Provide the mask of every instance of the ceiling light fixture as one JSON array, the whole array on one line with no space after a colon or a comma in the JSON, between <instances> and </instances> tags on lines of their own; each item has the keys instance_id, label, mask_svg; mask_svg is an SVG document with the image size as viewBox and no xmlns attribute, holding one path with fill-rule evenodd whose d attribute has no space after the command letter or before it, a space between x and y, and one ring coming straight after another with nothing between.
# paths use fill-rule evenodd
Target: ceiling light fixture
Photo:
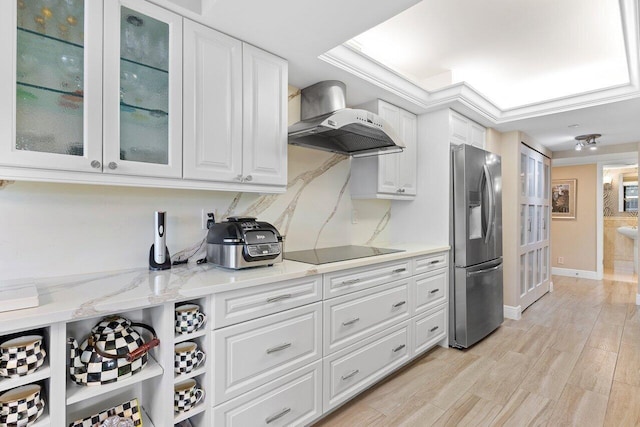
<instances>
[{"instance_id":1,"label":"ceiling light fixture","mask_svg":"<svg viewBox=\"0 0 640 427\"><path fill-rule=\"evenodd\" d=\"M587 147L591 150L597 150L596 142L597 144L596 138L601 137L601 134L587 134L585 135L581 135L574 137L577 142L575 148L576 151L581 151L583 147Z\"/></svg>"}]
</instances>

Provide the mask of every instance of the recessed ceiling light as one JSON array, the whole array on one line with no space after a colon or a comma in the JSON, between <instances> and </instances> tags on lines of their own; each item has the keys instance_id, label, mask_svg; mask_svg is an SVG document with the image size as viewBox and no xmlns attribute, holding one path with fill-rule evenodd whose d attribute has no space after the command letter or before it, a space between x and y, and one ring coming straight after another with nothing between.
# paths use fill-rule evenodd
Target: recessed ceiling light
<instances>
[{"instance_id":1,"label":"recessed ceiling light","mask_svg":"<svg viewBox=\"0 0 640 427\"><path fill-rule=\"evenodd\" d=\"M581 125L577 124L572 124L567 127L571 128L577 128Z\"/></svg>"}]
</instances>

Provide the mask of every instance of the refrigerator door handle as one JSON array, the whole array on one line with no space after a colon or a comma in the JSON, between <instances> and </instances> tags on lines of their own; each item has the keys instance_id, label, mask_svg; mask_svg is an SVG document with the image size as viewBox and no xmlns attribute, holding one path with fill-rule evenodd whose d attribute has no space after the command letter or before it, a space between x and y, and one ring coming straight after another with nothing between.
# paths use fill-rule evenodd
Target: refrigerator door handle
<instances>
[{"instance_id":1,"label":"refrigerator door handle","mask_svg":"<svg viewBox=\"0 0 640 427\"><path fill-rule=\"evenodd\" d=\"M493 183L493 180L488 167L485 162L483 166L484 172L486 179L486 183L489 188L489 213L487 221L488 222L487 229L485 237L485 244L488 244L494 228L495 222L496 211L495 206L495 191Z\"/></svg>"},{"instance_id":2,"label":"refrigerator door handle","mask_svg":"<svg viewBox=\"0 0 640 427\"><path fill-rule=\"evenodd\" d=\"M476 275L483 274L490 272L495 271L502 268L502 263L490 268L466 273L468 278Z\"/></svg>"}]
</instances>

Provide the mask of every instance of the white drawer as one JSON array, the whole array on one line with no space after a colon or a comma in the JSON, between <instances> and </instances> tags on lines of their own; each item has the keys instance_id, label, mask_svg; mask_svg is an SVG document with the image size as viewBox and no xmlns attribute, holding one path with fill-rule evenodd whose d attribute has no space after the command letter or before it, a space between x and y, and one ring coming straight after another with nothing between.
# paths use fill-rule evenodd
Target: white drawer
<instances>
[{"instance_id":1,"label":"white drawer","mask_svg":"<svg viewBox=\"0 0 640 427\"><path fill-rule=\"evenodd\" d=\"M323 303L324 351L324 356L346 347L374 333L387 328L409 317L409 289L410 279L404 279L332 299Z\"/></svg>"},{"instance_id":2,"label":"white drawer","mask_svg":"<svg viewBox=\"0 0 640 427\"><path fill-rule=\"evenodd\" d=\"M223 427L241 427L262 425L275 426L300 426L307 425L322 415L322 362L319 360L307 366L281 377L274 381L218 406L213 409L213 425Z\"/></svg>"},{"instance_id":3,"label":"white drawer","mask_svg":"<svg viewBox=\"0 0 640 427\"><path fill-rule=\"evenodd\" d=\"M412 273L411 258L407 259L345 270L324 274L323 280L324 294L324 299L328 299L349 293L368 288L381 284L409 277Z\"/></svg>"},{"instance_id":4,"label":"white drawer","mask_svg":"<svg viewBox=\"0 0 640 427\"><path fill-rule=\"evenodd\" d=\"M241 289L214 294L212 298L213 328L216 329L300 306L321 300L321 275L316 275L302 278Z\"/></svg>"},{"instance_id":5,"label":"white drawer","mask_svg":"<svg viewBox=\"0 0 640 427\"><path fill-rule=\"evenodd\" d=\"M214 382L214 404L219 404L322 357L321 343L321 302L309 305L214 331Z\"/></svg>"},{"instance_id":6,"label":"white drawer","mask_svg":"<svg viewBox=\"0 0 640 427\"><path fill-rule=\"evenodd\" d=\"M377 381L408 361L410 352L409 348L410 322L406 321L379 333L357 345L342 350L323 359L323 406L325 412L332 409Z\"/></svg>"},{"instance_id":7,"label":"white drawer","mask_svg":"<svg viewBox=\"0 0 640 427\"><path fill-rule=\"evenodd\" d=\"M412 319L413 327L413 343L414 355L421 353L432 347L441 340L446 337L447 331L446 327L447 313L446 305L421 315Z\"/></svg>"},{"instance_id":8,"label":"white drawer","mask_svg":"<svg viewBox=\"0 0 640 427\"><path fill-rule=\"evenodd\" d=\"M436 271L419 275L414 278L411 294L412 298L415 302L415 310L413 314L418 314L423 313L436 306L445 302L448 294L449 283L448 282L448 269L441 269Z\"/></svg>"},{"instance_id":9,"label":"white drawer","mask_svg":"<svg viewBox=\"0 0 640 427\"><path fill-rule=\"evenodd\" d=\"M415 268L415 274L418 274L427 272L446 267L448 264L448 252L442 252L444 253L433 254L414 258Z\"/></svg>"}]
</instances>

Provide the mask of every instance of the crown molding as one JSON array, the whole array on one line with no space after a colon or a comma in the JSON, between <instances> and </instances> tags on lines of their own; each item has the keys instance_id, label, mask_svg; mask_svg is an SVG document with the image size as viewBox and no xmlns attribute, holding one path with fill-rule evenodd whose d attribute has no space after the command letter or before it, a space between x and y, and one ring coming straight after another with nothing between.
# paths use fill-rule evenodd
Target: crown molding
<instances>
[{"instance_id":1,"label":"crown molding","mask_svg":"<svg viewBox=\"0 0 640 427\"><path fill-rule=\"evenodd\" d=\"M632 99L640 97L640 64L639 60L640 32L638 21L638 3L634 0L619 0L622 26L629 78L629 83L621 85L506 109L501 109L487 97L465 82L458 83L433 91L428 91L389 68L345 44L337 47L319 56L321 60L352 74L412 103L426 112L442 108L461 106L471 110L494 126L525 119Z\"/></svg>"}]
</instances>

